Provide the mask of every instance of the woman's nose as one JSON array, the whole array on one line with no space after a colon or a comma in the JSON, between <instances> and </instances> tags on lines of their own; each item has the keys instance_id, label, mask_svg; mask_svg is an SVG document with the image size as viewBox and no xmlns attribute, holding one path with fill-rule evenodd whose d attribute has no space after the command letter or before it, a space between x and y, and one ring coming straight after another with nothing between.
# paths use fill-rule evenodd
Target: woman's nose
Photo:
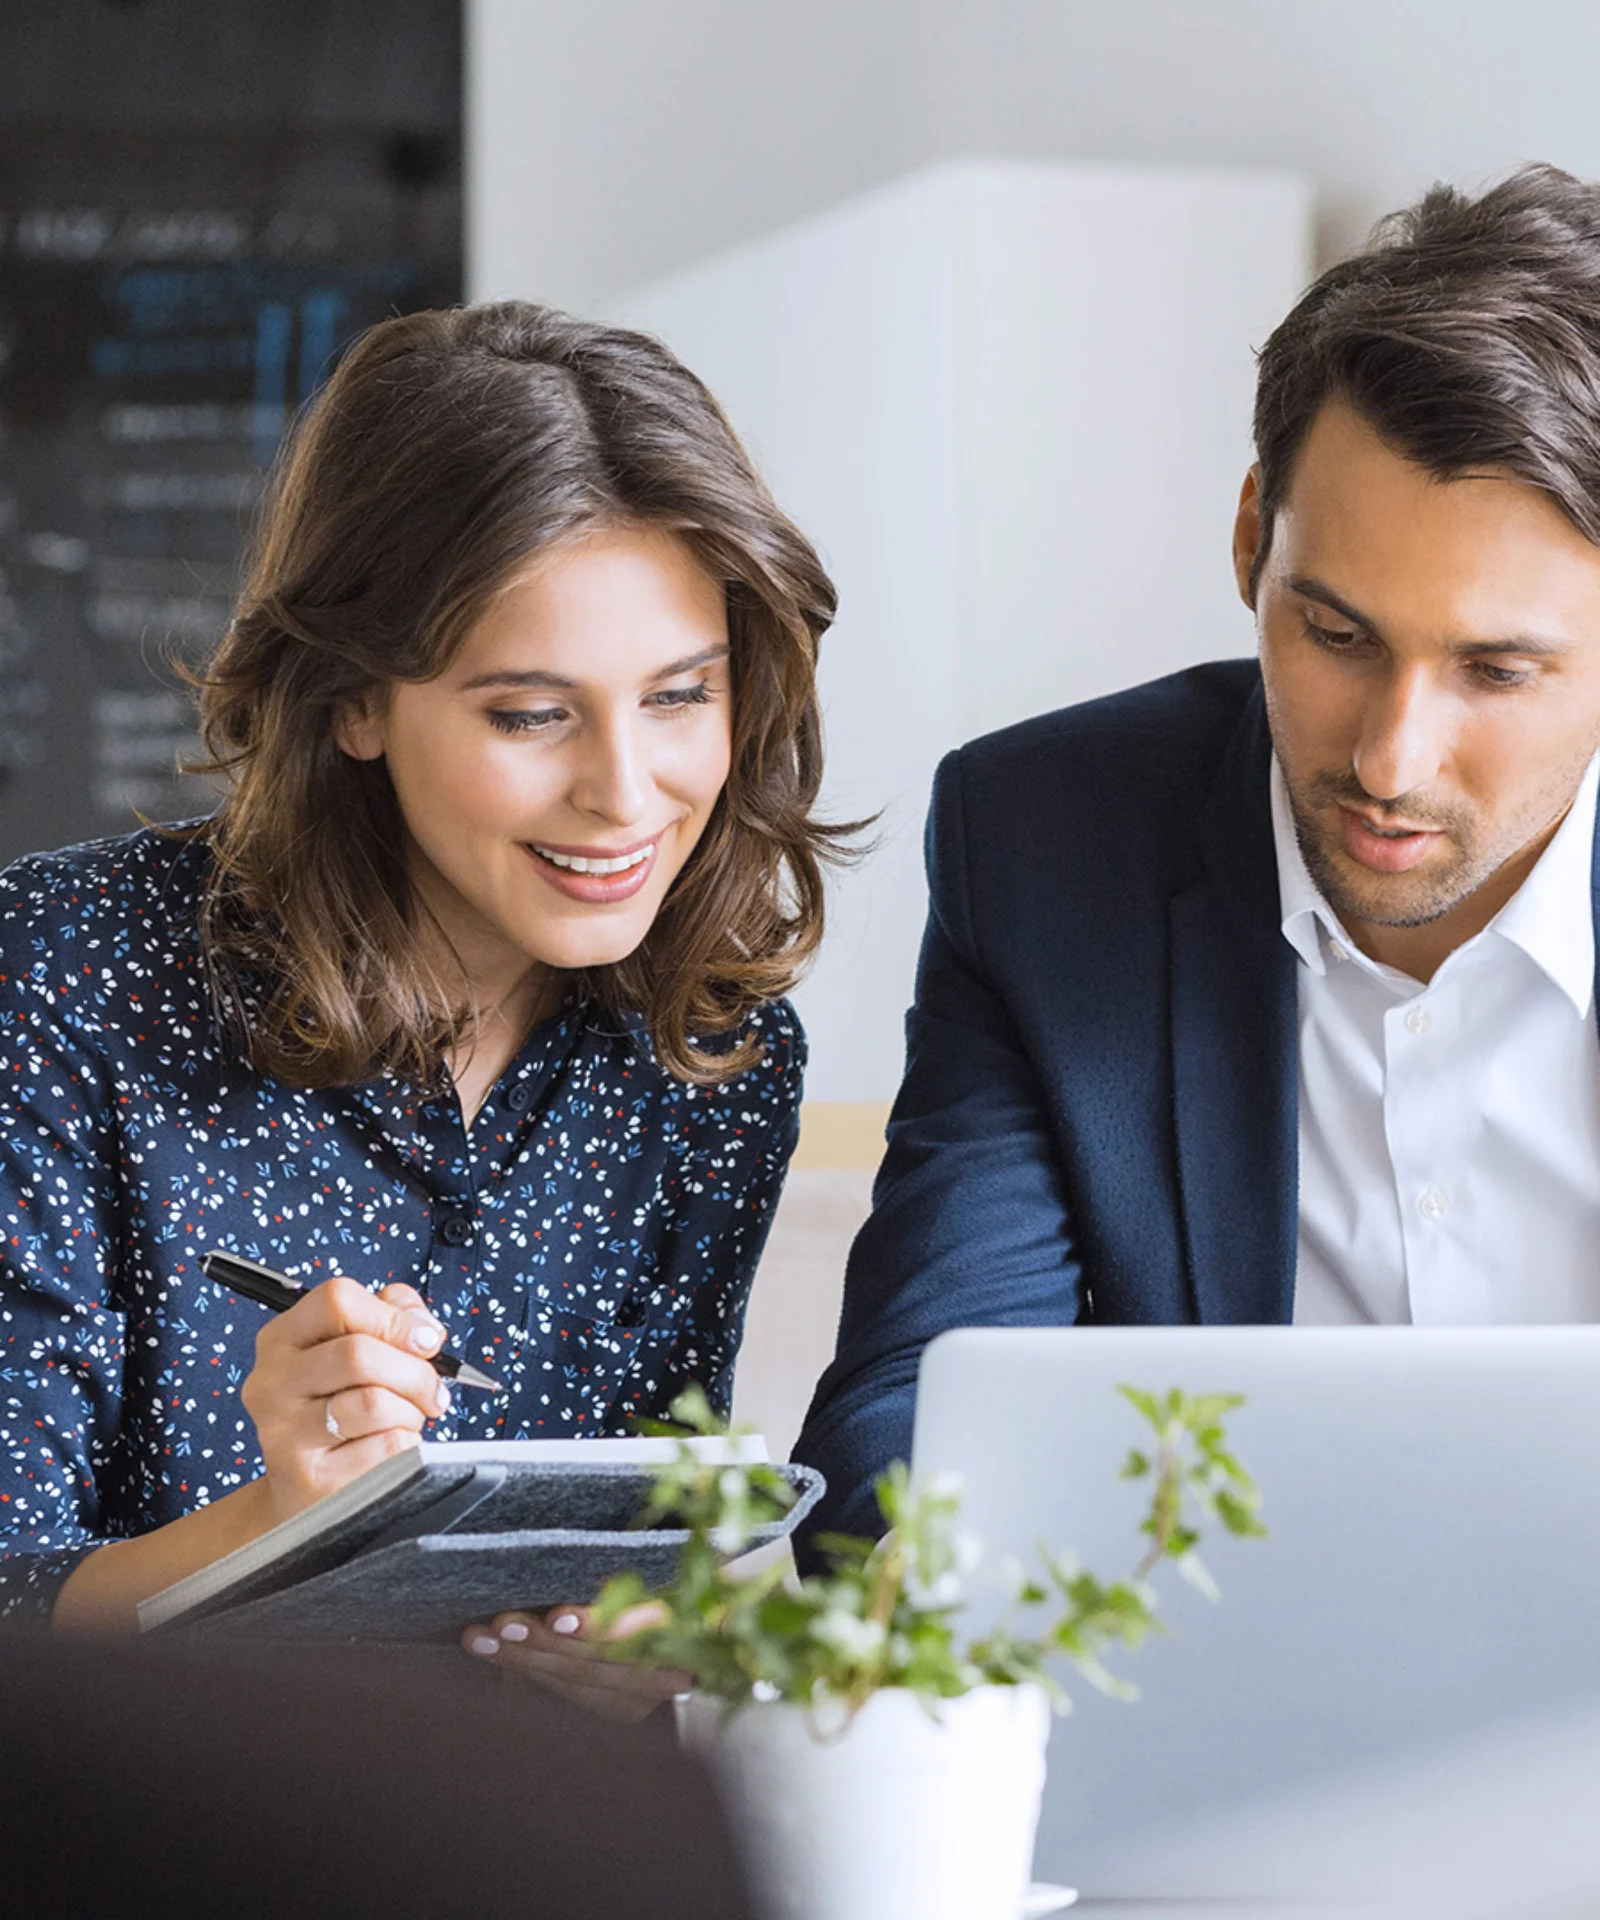
<instances>
[{"instance_id":1,"label":"woman's nose","mask_svg":"<svg viewBox=\"0 0 1600 1920\"><path fill-rule=\"evenodd\" d=\"M574 784L573 800L581 810L618 825L634 824L645 817L649 805L650 783L644 757L629 725L616 723L593 735Z\"/></svg>"}]
</instances>

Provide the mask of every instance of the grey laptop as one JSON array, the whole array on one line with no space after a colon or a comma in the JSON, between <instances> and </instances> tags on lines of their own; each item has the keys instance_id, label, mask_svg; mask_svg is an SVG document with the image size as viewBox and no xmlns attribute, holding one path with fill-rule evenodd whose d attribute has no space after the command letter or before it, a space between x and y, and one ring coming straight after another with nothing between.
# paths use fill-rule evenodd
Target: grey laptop
<instances>
[{"instance_id":1,"label":"grey laptop","mask_svg":"<svg viewBox=\"0 0 1600 1920\"><path fill-rule=\"evenodd\" d=\"M1099 1574L1127 1573L1139 1554L1140 1488L1117 1474L1141 1427L1116 1385L1245 1393L1231 1436L1265 1493L1266 1541L1213 1540L1203 1553L1224 1594L1214 1607L1165 1568L1157 1580L1172 1633L1111 1663L1142 1690L1136 1705L1105 1698L1068 1675L1077 1710L1055 1726L1035 1875L1098 1894L1174 1896L1241 1892L1214 1863L1208 1886L1156 1885L1144 1834L1225 1819L1236 1805L1452 1741L1501 1719L1600 1701L1600 1328L975 1330L944 1335L928 1349L921 1371L913 1460L919 1474L954 1469L966 1478L965 1517L989 1554L1028 1557L1039 1540L1074 1549Z\"/></svg>"}]
</instances>

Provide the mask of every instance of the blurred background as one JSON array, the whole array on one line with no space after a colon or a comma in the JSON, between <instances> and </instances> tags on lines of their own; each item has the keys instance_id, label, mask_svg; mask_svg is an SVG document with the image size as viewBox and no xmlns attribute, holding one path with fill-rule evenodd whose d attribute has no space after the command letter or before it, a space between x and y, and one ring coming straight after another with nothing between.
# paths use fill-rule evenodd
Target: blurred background
<instances>
[{"instance_id":1,"label":"blurred background","mask_svg":"<svg viewBox=\"0 0 1600 1920\"><path fill-rule=\"evenodd\" d=\"M1310 275L1438 178L1477 188L1526 158L1600 177L1600 11L1588 0L1291 0L316 0L0 0L0 858L206 809L206 789L172 770L193 743L181 669L202 663L225 623L251 509L282 429L357 331L392 310L504 295L533 298L660 332L719 393L782 503L817 542L841 589L841 618L824 651L832 811L882 811L878 851L837 889L826 955L798 998L814 1047L802 1146L754 1297L738 1402L784 1452L831 1342L845 1248L865 1209L895 1078L923 905L918 832L933 767L951 745L1012 719L1253 644L1228 571L1227 532L1248 453L1253 351Z\"/></svg>"}]
</instances>

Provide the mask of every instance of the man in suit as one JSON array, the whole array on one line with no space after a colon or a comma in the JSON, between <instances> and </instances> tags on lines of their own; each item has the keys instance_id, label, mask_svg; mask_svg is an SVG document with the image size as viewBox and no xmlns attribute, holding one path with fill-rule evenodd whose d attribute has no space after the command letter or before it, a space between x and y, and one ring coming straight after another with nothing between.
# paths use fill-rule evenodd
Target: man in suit
<instances>
[{"instance_id":1,"label":"man in suit","mask_svg":"<svg viewBox=\"0 0 1600 1920\"><path fill-rule=\"evenodd\" d=\"M1234 569L1257 623L1260 660L1213 664L980 739L948 757L936 777L927 840L931 903L885 1161L849 1266L839 1342L795 1452L830 1479L822 1526L875 1531L872 1477L910 1447L916 1369L925 1343L950 1326L1111 1323L1504 1322L1600 1319L1600 1047L1594 1014L1596 750L1600 745L1600 191L1547 168L1527 168L1474 202L1440 187L1310 288L1261 352L1252 467L1237 511Z\"/></svg>"}]
</instances>

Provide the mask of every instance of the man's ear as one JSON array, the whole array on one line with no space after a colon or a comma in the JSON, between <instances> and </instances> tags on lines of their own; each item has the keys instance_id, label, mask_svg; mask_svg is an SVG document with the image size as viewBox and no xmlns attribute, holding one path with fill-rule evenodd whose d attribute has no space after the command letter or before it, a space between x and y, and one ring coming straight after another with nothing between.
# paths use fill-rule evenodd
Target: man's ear
<instances>
[{"instance_id":1,"label":"man's ear","mask_svg":"<svg viewBox=\"0 0 1600 1920\"><path fill-rule=\"evenodd\" d=\"M386 750L385 730L380 702L376 694L370 693L341 709L334 722L335 742L346 755L360 760L368 761L381 758Z\"/></svg>"},{"instance_id":2,"label":"man's ear","mask_svg":"<svg viewBox=\"0 0 1600 1920\"><path fill-rule=\"evenodd\" d=\"M1233 563L1238 590L1247 607L1254 611L1255 600L1252 577L1262 537L1262 526L1259 465L1252 465L1244 479L1234 525L1232 548Z\"/></svg>"}]
</instances>

